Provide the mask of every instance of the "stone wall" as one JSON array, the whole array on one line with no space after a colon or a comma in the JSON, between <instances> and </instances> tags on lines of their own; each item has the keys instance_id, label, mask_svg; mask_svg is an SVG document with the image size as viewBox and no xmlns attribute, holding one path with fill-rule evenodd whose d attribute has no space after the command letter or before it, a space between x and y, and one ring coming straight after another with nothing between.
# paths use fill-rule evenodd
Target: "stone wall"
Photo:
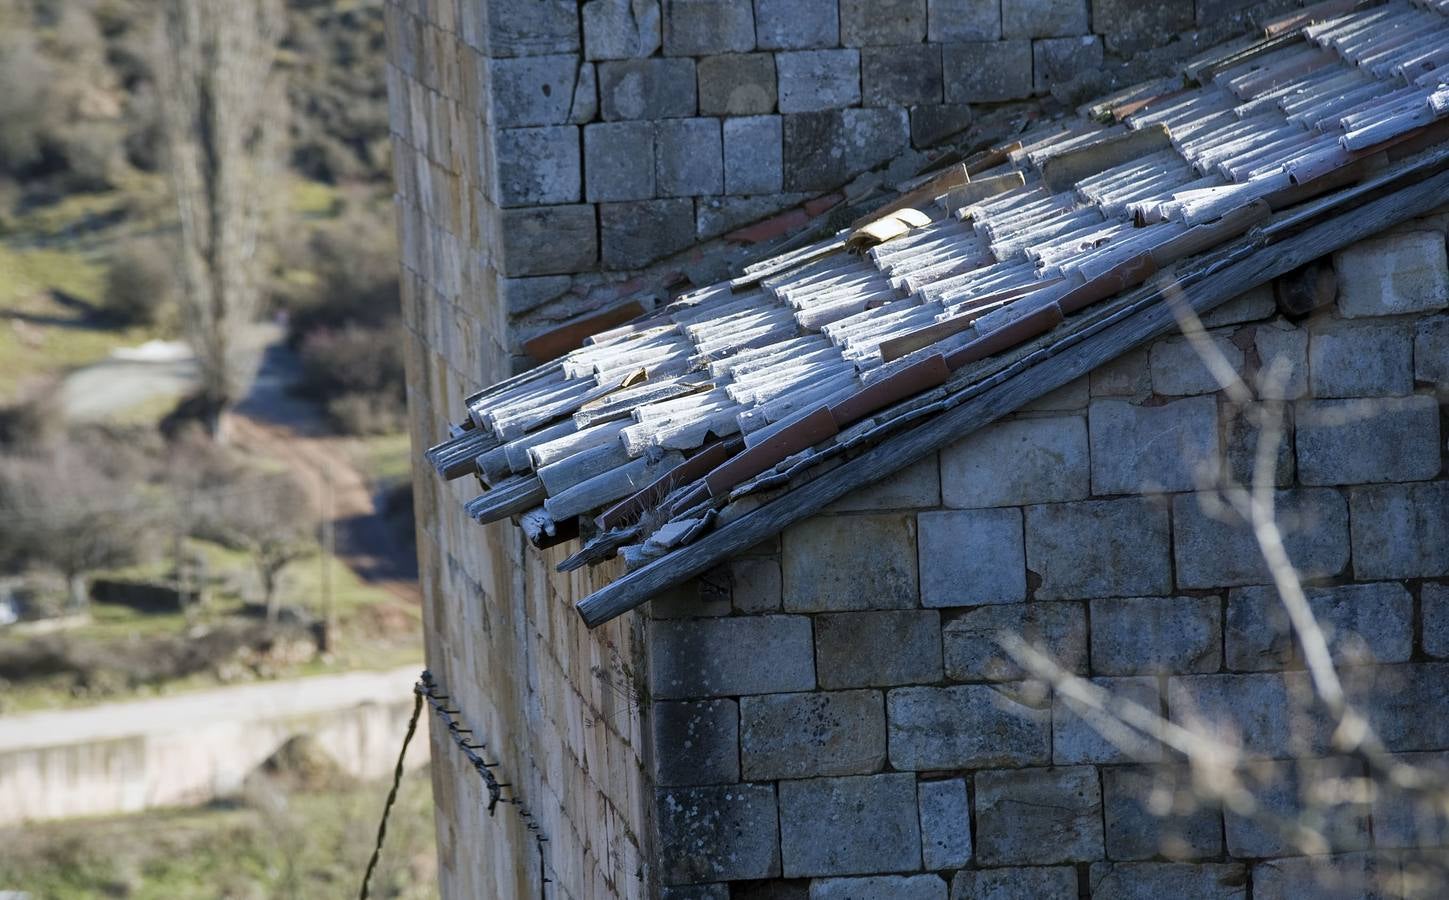
<instances>
[{"instance_id":1,"label":"stone wall","mask_svg":"<svg viewBox=\"0 0 1449 900\"><path fill-rule=\"evenodd\" d=\"M1187 802L1188 773L1155 748L1119 749L1020 669L996 643L1003 629L1037 643L1065 667L1179 722L1202 720L1267 760L1261 775L1270 812L1293 815L1308 775L1361 775L1361 763L1331 756L1322 720L1305 702L1306 677L1250 531L1219 519L1201 486L1205 466L1250 473L1255 440L1182 337L1164 337L809 519L690 587L652 602L650 644L663 896L693 900L750 897L1040 900L1126 897L1277 898L1319 895L1307 859L1260 823ZM1354 696L1365 703L1390 750L1408 754L1449 749L1449 480L1445 476L1444 405L1449 398L1449 285L1442 218L1350 247L1336 257L1337 303L1293 322L1277 314L1271 285L1241 296L1208 316L1208 334L1233 366L1253 380L1277 362L1291 425L1271 465L1290 556L1312 586L1309 593ZM1442 812L1415 828L1401 797L1335 806L1327 824L1335 886L1350 896L1380 896L1414 857L1400 851L1442 838Z\"/></svg>"},{"instance_id":2,"label":"stone wall","mask_svg":"<svg viewBox=\"0 0 1449 900\"><path fill-rule=\"evenodd\" d=\"M1156 71L1119 65L1135 52L1153 46L1168 63L1237 31L1249 0L1171 0L1146 4L1113 0L555 0L391 0L388 5L389 89L396 142L395 173L399 190L419 200L425 220L408 223L406 248L431 254L438 268L471 293L497 299L483 318L505 350L518 355L525 340L583 312L604 308L637 287L629 273L832 189L912 148L931 146L967 127L978 113L1001 103L1032 100L1086 74L1098 88ZM1282 7L1292 0L1257 0L1256 6Z\"/></svg>"}]
</instances>

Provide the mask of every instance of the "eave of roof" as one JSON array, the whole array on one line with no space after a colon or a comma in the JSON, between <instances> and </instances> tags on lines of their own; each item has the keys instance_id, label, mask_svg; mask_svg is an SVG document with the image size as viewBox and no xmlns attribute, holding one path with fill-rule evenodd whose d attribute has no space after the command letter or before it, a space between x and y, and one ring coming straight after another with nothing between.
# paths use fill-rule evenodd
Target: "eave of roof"
<instances>
[{"instance_id":1,"label":"eave of roof","mask_svg":"<svg viewBox=\"0 0 1449 900\"><path fill-rule=\"evenodd\" d=\"M690 292L662 310L593 336L582 349L469 398L470 417L427 455L446 477L475 473L486 489L468 508L481 522L514 516L541 547L592 530L591 540L563 568L596 562L622 551L634 570L579 603L585 621L594 626L897 469L1174 326L1168 293L1203 310L1345 244L1448 201L1449 94L1438 80L1449 55L1449 12L1442 0L1417 6L1399 0L1369 9L1331 0L1267 24L1264 40L1191 60L1180 83L1155 81L1087 108L1085 116L1045 125L958 166L918 178L872 222L749 268L740 278Z\"/></svg>"}]
</instances>

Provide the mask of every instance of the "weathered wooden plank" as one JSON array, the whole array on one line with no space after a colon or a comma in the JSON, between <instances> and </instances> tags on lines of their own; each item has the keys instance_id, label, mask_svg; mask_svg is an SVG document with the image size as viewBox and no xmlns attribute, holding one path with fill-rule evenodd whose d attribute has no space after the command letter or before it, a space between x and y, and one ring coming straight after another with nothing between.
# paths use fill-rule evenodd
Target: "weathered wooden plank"
<instances>
[{"instance_id":1,"label":"weathered wooden plank","mask_svg":"<svg viewBox=\"0 0 1449 900\"><path fill-rule=\"evenodd\" d=\"M1176 328L1175 318L1167 302L1150 302L1141 311L908 431L890 437L873 448L704 537L622 577L575 605L587 626L596 627L640 605L661 590L707 570L722 559L762 541L856 489L879 480L1137 346ZM1442 173L1365 204L1352 211L1310 227L1272 246L1271 252L1255 252L1208 273L1192 284L1141 287L1145 300L1156 301L1168 288L1201 314L1257 285L1449 201L1449 173Z\"/></svg>"}]
</instances>

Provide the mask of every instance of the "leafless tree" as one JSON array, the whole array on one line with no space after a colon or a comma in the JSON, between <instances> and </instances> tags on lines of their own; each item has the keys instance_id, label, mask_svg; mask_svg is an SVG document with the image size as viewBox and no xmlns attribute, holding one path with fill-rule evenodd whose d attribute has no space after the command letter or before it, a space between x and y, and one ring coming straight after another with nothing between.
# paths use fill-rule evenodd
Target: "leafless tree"
<instances>
[{"instance_id":1,"label":"leafless tree","mask_svg":"<svg viewBox=\"0 0 1449 900\"><path fill-rule=\"evenodd\" d=\"M1290 689L1284 709L1272 711L1304 732L1320 726L1328 735L1326 750L1304 747L1292 761L1271 761L1255 755L1231 730L1176 709L1172 718L1077 675L1055 662L1047 648L1032 646L1018 634L1000 633L999 642L1028 675L1046 684L1069 709L1130 758L1147 762L1165 757L1185 763L1187 776L1173 783L1155 785L1158 812L1180 814L1202 805L1220 809L1276 836L1289 851L1322 860L1315 874L1322 889L1411 897L1440 897L1449 881L1449 857L1428 851L1402 856L1393 872L1336 872L1326 858L1357 811L1391 808L1405 845L1440 843L1449 825L1449 772L1391 753L1373 725L1358 682L1375 671L1370 664L1357 669L1346 687L1325 631L1314 614L1305 586L1284 545L1285 527L1276 508L1275 471L1286 422L1283 383L1290 373L1270 363L1251 387L1222 354L1181 294L1167 291L1181 329L1223 390L1228 415L1239 416L1258 432L1249 484L1236 480L1225 460L1204 460L1199 467L1200 496L1213 515L1249 527L1277 593L1306 675L1299 697ZM1286 789L1297 793L1297 806L1286 812L1269 797ZM1348 659L1349 663L1372 664L1372 658Z\"/></svg>"},{"instance_id":2,"label":"leafless tree","mask_svg":"<svg viewBox=\"0 0 1449 900\"><path fill-rule=\"evenodd\" d=\"M198 530L205 536L248 554L260 581L268 623L275 624L280 616L280 578L287 566L316 552L315 517L305 493L292 478L278 474L256 474L239 479L225 491L207 495L201 502Z\"/></svg>"},{"instance_id":3,"label":"leafless tree","mask_svg":"<svg viewBox=\"0 0 1449 900\"><path fill-rule=\"evenodd\" d=\"M253 363L243 332L256 314L261 294L261 268L270 197L278 193L285 101L275 63L283 25L282 12L276 0L165 0L162 7L164 38L157 71L170 173L180 220L181 248L178 261L184 293L183 316L190 339L202 364L201 409L214 436L223 437L224 415L239 398Z\"/></svg>"}]
</instances>

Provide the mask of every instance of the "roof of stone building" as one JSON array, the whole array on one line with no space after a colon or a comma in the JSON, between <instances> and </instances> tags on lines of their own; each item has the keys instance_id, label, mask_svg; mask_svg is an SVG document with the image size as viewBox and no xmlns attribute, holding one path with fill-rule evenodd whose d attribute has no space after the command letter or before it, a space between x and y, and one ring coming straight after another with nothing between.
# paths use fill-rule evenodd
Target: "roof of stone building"
<instances>
[{"instance_id":1,"label":"roof of stone building","mask_svg":"<svg viewBox=\"0 0 1449 900\"><path fill-rule=\"evenodd\" d=\"M903 184L900 197L833 236L748 266L738 278L688 292L662 308L588 338L579 349L467 398L468 417L426 455L445 477L476 475L484 489L466 508L481 523L514 517L540 547L582 534L585 546L562 564L564 570L623 554L632 571L579 604L586 621L596 625L797 520L1175 326L1167 298L1174 294L1201 311L1408 215L1407 196L1426 210L1444 202L1449 125L1449 0L1363 4L1331 0L1268 22L1259 34L1186 62L1179 76L1136 86Z\"/></svg>"}]
</instances>

